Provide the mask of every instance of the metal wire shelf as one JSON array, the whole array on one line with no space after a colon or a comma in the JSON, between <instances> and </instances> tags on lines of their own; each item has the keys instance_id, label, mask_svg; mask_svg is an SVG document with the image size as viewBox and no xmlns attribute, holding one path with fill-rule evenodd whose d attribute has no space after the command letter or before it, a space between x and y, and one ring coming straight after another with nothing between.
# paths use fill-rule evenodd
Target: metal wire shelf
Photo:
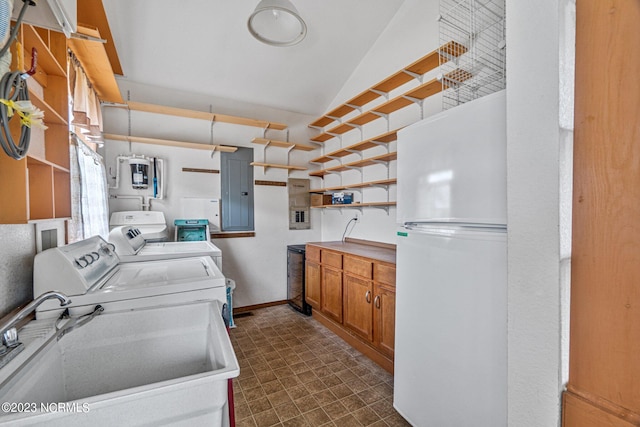
<instances>
[{"instance_id":1,"label":"metal wire shelf","mask_svg":"<svg viewBox=\"0 0 640 427\"><path fill-rule=\"evenodd\" d=\"M441 45L445 41L456 41L467 51L449 57L448 53L442 53L440 68L442 75L449 75L456 70L462 70L467 73L464 79L443 79L443 109L447 109L506 88L506 52L505 29L505 0L440 0L439 32Z\"/></svg>"}]
</instances>

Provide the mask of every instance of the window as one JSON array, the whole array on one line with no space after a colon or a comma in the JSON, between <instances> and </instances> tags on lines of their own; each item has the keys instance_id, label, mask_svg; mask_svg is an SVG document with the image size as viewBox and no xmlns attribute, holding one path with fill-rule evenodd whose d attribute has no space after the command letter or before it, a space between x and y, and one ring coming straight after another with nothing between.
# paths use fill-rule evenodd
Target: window
<instances>
[{"instance_id":1,"label":"window","mask_svg":"<svg viewBox=\"0 0 640 427\"><path fill-rule=\"evenodd\" d=\"M89 148L79 138L73 137L75 143L71 145L72 155L71 163L72 183L71 187L72 197L72 220L69 224L69 240L72 242L100 234L105 240L108 236L108 199L105 167L102 157Z\"/></svg>"},{"instance_id":2,"label":"window","mask_svg":"<svg viewBox=\"0 0 640 427\"><path fill-rule=\"evenodd\" d=\"M221 181L222 215L222 231L254 231L254 205L253 182L253 166L250 165L253 160L253 149L249 148L239 147L236 152L231 153L223 152L221 155Z\"/></svg>"}]
</instances>

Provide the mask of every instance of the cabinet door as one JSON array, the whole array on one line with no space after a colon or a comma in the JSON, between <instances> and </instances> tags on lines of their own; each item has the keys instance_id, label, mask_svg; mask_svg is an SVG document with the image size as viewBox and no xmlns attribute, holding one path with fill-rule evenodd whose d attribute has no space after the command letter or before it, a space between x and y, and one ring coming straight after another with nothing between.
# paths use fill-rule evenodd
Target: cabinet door
<instances>
[{"instance_id":1,"label":"cabinet door","mask_svg":"<svg viewBox=\"0 0 640 427\"><path fill-rule=\"evenodd\" d=\"M371 281L353 276L345 273L344 278L344 325L348 327L356 333L369 341L373 341L373 320L372 315L373 287Z\"/></svg>"},{"instance_id":2,"label":"cabinet door","mask_svg":"<svg viewBox=\"0 0 640 427\"><path fill-rule=\"evenodd\" d=\"M383 286L376 284L375 288L374 307L374 343L380 351L392 358L394 354L395 332L395 304L396 306L395 290L393 287Z\"/></svg>"},{"instance_id":3,"label":"cabinet door","mask_svg":"<svg viewBox=\"0 0 640 427\"><path fill-rule=\"evenodd\" d=\"M323 266L322 269L322 284L321 288L322 294L321 302L322 312L330 318L342 324L342 300L343 296L342 287L342 274L341 270Z\"/></svg>"},{"instance_id":4,"label":"cabinet door","mask_svg":"<svg viewBox=\"0 0 640 427\"><path fill-rule=\"evenodd\" d=\"M315 263L306 261L305 298L306 302L314 308L320 310L321 308L321 270L319 265Z\"/></svg>"}]
</instances>

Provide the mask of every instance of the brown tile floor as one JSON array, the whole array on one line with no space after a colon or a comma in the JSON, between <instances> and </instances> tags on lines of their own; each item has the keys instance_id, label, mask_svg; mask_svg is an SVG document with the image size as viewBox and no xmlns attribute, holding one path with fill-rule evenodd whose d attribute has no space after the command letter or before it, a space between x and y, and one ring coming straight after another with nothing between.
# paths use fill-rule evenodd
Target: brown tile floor
<instances>
[{"instance_id":1,"label":"brown tile floor","mask_svg":"<svg viewBox=\"0 0 640 427\"><path fill-rule=\"evenodd\" d=\"M252 311L253 315L234 319L237 326L230 334L241 369L240 376L234 380L236 427L254 426L260 427L271 426L406 426L410 425L392 408L393 376L385 371L312 318L298 313L286 305Z\"/></svg>"}]
</instances>

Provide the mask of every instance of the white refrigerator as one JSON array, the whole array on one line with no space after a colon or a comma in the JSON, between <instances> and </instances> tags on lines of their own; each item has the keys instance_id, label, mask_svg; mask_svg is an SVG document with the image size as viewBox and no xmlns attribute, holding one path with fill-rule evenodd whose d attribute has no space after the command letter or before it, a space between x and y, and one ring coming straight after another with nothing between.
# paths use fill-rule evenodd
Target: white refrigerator
<instances>
[{"instance_id":1,"label":"white refrigerator","mask_svg":"<svg viewBox=\"0 0 640 427\"><path fill-rule=\"evenodd\" d=\"M400 131L398 135L398 186L397 219L400 227L397 234L397 261L394 408L415 427L499 427L507 425L507 289L506 216L506 145L505 90L467 103L423 120Z\"/></svg>"}]
</instances>

